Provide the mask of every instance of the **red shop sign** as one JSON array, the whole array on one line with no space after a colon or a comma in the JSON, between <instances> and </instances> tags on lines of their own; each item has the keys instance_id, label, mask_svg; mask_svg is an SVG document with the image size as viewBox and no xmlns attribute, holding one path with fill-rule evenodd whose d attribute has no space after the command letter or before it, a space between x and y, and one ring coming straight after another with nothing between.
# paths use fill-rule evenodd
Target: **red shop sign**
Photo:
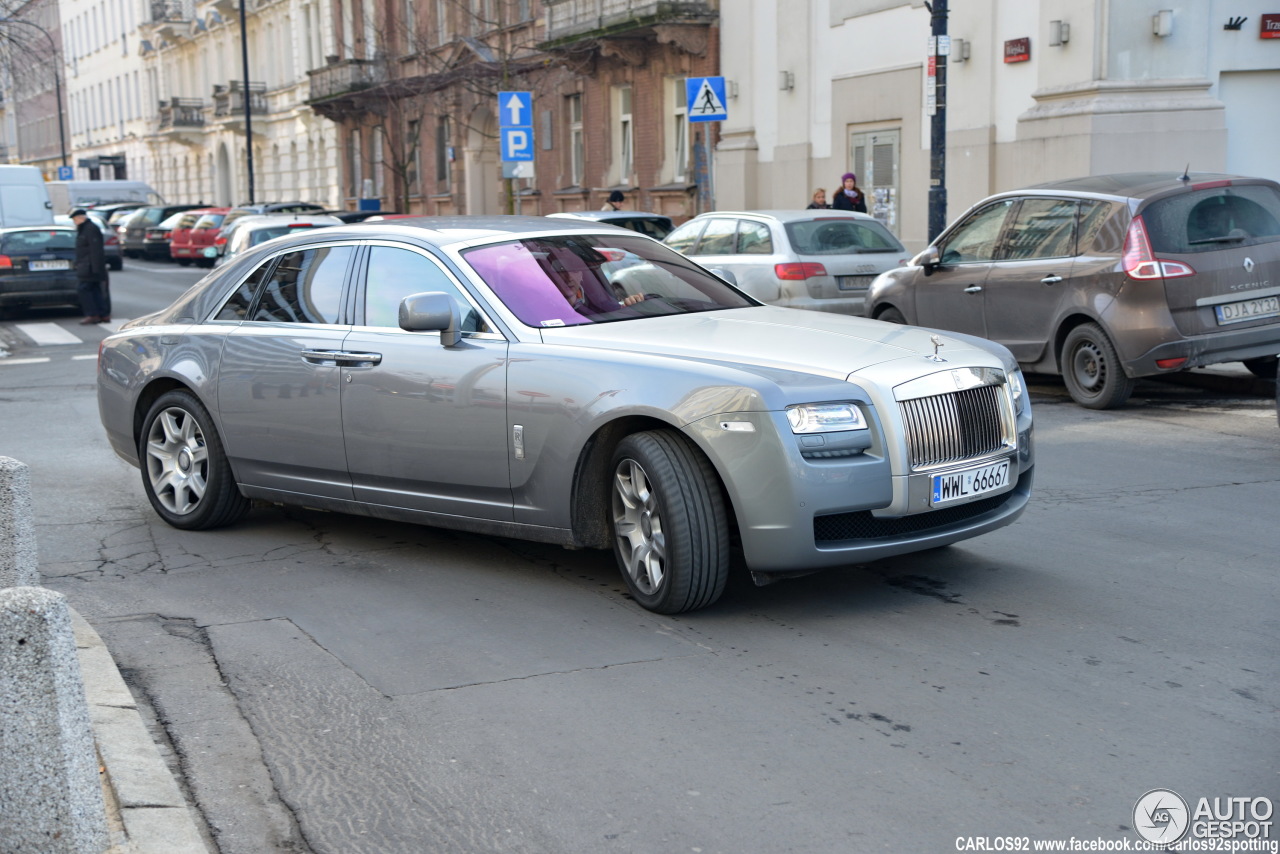
<instances>
[{"instance_id":1,"label":"red shop sign","mask_svg":"<svg viewBox=\"0 0 1280 854\"><path fill-rule=\"evenodd\" d=\"M1017 39L1009 40L1004 42L1004 57L1003 61L1006 63L1012 63L1029 61L1031 50L1029 36Z\"/></svg>"},{"instance_id":2,"label":"red shop sign","mask_svg":"<svg viewBox=\"0 0 1280 854\"><path fill-rule=\"evenodd\" d=\"M1271 13L1261 15L1260 33L1260 38L1267 39L1280 39L1280 13Z\"/></svg>"}]
</instances>

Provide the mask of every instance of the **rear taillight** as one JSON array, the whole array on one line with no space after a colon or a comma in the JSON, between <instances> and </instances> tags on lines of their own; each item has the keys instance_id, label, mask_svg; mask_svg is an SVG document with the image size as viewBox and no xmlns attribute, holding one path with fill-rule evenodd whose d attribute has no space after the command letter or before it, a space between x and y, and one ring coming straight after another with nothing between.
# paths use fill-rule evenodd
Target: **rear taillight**
<instances>
[{"instance_id":1,"label":"rear taillight","mask_svg":"<svg viewBox=\"0 0 1280 854\"><path fill-rule=\"evenodd\" d=\"M1136 280L1166 279L1183 277L1195 275L1195 271L1187 263L1158 259L1154 257L1142 217L1137 215L1131 222L1126 235L1122 259L1123 267L1127 275Z\"/></svg>"},{"instance_id":2,"label":"rear taillight","mask_svg":"<svg viewBox=\"0 0 1280 854\"><path fill-rule=\"evenodd\" d=\"M775 264L775 274L779 280L788 280L801 281L811 277L823 276L827 275L825 268L821 263L811 262L790 262Z\"/></svg>"},{"instance_id":3,"label":"rear taillight","mask_svg":"<svg viewBox=\"0 0 1280 854\"><path fill-rule=\"evenodd\" d=\"M13 264L12 259L6 255L0 255L0 269L13 269Z\"/></svg>"},{"instance_id":4,"label":"rear taillight","mask_svg":"<svg viewBox=\"0 0 1280 854\"><path fill-rule=\"evenodd\" d=\"M218 236L214 241L215 246L224 246L227 242L227 238L223 236Z\"/></svg>"}]
</instances>

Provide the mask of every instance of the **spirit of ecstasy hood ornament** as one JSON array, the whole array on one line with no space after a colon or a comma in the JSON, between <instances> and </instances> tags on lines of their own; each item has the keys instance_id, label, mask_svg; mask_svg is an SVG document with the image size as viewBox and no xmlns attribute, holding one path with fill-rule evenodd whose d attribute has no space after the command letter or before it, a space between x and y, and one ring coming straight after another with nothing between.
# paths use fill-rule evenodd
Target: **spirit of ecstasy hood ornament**
<instances>
[{"instance_id":1,"label":"spirit of ecstasy hood ornament","mask_svg":"<svg viewBox=\"0 0 1280 854\"><path fill-rule=\"evenodd\" d=\"M939 355L939 349L944 346L942 340L939 335L935 334L930 336L930 340L934 347L934 351L932 355L927 355L925 358L931 361L938 362L946 362L947 360Z\"/></svg>"}]
</instances>

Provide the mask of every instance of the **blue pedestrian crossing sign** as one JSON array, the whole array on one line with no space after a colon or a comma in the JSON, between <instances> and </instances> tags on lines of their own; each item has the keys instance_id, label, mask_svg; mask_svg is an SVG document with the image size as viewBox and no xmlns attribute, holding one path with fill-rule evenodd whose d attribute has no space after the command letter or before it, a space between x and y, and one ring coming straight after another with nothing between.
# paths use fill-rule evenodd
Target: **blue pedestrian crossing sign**
<instances>
[{"instance_id":1,"label":"blue pedestrian crossing sign","mask_svg":"<svg viewBox=\"0 0 1280 854\"><path fill-rule=\"evenodd\" d=\"M505 162L534 161L532 92L499 92L498 97L501 160Z\"/></svg>"},{"instance_id":2,"label":"blue pedestrian crossing sign","mask_svg":"<svg viewBox=\"0 0 1280 854\"><path fill-rule=\"evenodd\" d=\"M686 114L689 122L718 121L727 119L727 115L725 78L721 77L708 77L694 78L686 78L686 93L687 99Z\"/></svg>"}]
</instances>

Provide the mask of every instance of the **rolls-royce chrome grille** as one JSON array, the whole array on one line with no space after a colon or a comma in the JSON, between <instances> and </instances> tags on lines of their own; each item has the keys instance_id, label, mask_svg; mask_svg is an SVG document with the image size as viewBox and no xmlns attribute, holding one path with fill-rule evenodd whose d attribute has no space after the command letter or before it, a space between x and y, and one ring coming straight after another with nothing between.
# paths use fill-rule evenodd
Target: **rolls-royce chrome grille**
<instances>
[{"instance_id":1,"label":"rolls-royce chrome grille","mask_svg":"<svg viewBox=\"0 0 1280 854\"><path fill-rule=\"evenodd\" d=\"M937 467L991 455L1014 447L1016 443L1013 433L1012 414L1005 388L1003 384L979 386L941 394L900 401L899 405L905 427L910 466L914 470Z\"/></svg>"}]
</instances>

